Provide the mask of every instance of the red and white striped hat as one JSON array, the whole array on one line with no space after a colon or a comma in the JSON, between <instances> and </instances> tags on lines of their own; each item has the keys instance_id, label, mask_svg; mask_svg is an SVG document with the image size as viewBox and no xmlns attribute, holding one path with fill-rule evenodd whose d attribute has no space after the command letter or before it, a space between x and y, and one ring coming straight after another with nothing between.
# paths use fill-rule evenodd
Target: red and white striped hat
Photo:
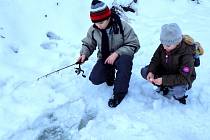
<instances>
[{"instance_id":1,"label":"red and white striped hat","mask_svg":"<svg viewBox=\"0 0 210 140\"><path fill-rule=\"evenodd\" d=\"M91 4L90 17L92 22L95 23L103 21L107 19L111 16L111 12L107 5L103 2L98 0L93 0Z\"/></svg>"}]
</instances>

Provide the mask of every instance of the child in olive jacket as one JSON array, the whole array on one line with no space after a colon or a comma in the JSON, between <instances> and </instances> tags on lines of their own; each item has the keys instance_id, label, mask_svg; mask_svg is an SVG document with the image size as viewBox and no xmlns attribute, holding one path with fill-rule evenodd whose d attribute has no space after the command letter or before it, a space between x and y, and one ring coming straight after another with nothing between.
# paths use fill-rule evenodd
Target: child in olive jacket
<instances>
[{"instance_id":1,"label":"child in olive jacket","mask_svg":"<svg viewBox=\"0 0 210 140\"><path fill-rule=\"evenodd\" d=\"M183 37L180 27L175 23L170 23L172 24L166 24L162 26L161 30L160 39L161 43L155 52L153 56L149 65L141 69L141 74L143 78L147 80L151 83L158 86L159 87L159 91L163 91L163 95L168 95L172 96L181 103L186 104L186 100L187 96L185 94L187 90L191 88L193 82L196 78L196 74L194 66L193 51L190 46L186 43Z\"/></svg>"}]
</instances>

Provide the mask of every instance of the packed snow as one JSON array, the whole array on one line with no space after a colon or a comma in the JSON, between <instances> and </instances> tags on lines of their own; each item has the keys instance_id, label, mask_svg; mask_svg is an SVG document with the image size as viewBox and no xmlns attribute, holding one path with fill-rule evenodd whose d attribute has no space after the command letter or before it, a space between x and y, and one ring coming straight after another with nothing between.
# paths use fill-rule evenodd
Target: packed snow
<instances>
[{"instance_id":1,"label":"packed snow","mask_svg":"<svg viewBox=\"0 0 210 140\"><path fill-rule=\"evenodd\" d=\"M85 72L86 78L76 74L73 66L45 78L37 79L42 76L53 71L75 63L79 56L79 52L81 48L81 41L86 35L88 29L92 24L89 18L89 13L91 1L79 0L75 1L69 0L31 0L27 1L17 0L0 0L0 7L0 119L0 140L7 140L113 140L119 139L124 140L169 140L210 140L210 95L210 80L209 49L210 44L209 40L210 32L210 2L207 0L200 0L200 4L190 0L139 0L135 7L137 13L125 13L129 23L134 29L139 38L141 46L140 50L135 55L134 62L128 95L125 98L116 108L109 108L107 103L112 94L112 88L104 84L96 86L91 84L88 77L93 67L97 60L95 52L88 61L81 66ZM187 105L183 105L172 99L168 99L155 93L155 87L149 83L140 76L140 69L149 63L153 54L160 42L159 39L160 29L163 24L176 22L181 28L184 34L188 34L201 43L205 51L204 55L201 58L201 66L196 68L197 76L192 88L188 92ZM131 2L124 0L116 0L120 4L125 4ZM109 0L105 2L111 7L113 0Z\"/></svg>"}]
</instances>

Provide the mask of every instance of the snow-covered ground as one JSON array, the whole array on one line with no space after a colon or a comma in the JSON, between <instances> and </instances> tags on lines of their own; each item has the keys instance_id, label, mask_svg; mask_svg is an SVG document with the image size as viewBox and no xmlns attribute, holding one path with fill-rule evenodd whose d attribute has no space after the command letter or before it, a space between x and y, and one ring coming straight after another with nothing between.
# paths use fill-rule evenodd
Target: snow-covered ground
<instances>
[{"instance_id":1,"label":"snow-covered ground","mask_svg":"<svg viewBox=\"0 0 210 140\"><path fill-rule=\"evenodd\" d=\"M26 1L16 0L0 0L0 65L0 140L67 140L71 139L75 140L79 139L84 140L113 140L117 139L146 140L210 140L210 135L209 131L210 127L210 88L209 84L210 80L209 50L210 22L210 2L207 0L201 0L201 4L197 4L189 0L140 0L137 6L138 14L126 13L130 19L129 21L139 38L141 44L141 48L135 56L131 80L128 95L117 108L109 108L106 103L112 94L112 88L108 87L104 84L97 86L92 85L88 78L92 68L96 61L96 54L92 54L88 62L81 66L87 76L87 79L75 74L74 66L64 70L59 73L37 81L37 78L47 73L74 63L79 55L81 44L81 39L85 36L88 29L91 24L89 17L89 12L91 0L87 1L83 0L72 1L66 0L30 0ZM205 54L201 58L201 66L196 68L197 74L197 78L188 94L187 105L181 105L177 101L154 94L154 87L140 77L140 68L148 64L156 48L160 44L159 40L160 28L163 24L175 22L181 27L184 34L188 34L201 43L205 50ZM54 39L48 39L47 34L55 34ZM118 0L119 3L126 3L126 0ZM107 0L108 5L111 5L112 0Z\"/></svg>"}]
</instances>

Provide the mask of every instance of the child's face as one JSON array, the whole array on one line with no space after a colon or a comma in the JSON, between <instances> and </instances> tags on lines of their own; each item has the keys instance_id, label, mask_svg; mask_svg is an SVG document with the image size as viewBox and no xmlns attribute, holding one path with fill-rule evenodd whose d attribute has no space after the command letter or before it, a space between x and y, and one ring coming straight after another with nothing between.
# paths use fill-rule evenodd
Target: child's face
<instances>
[{"instance_id":1,"label":"child's face","mask_svg":"<svg viewBox=\"0 0 210 140\"><path fill-rule=\"evenodd\" d=\"M96 26L100 29L105 29L108 25L110 21L110 17L109 19L99 22L95 23Z\"/></svg>"},{"instance_id":2,"label":"child's face","mask_svg":"<svg viewBox=\"0 0 210 140\"><path fill-rule=\"evenodd\" d=\"M172 45L163 45L164 49L168 52L169 52L176 48L178 44L174 44Z\"/></svg>"}]
</instances>

